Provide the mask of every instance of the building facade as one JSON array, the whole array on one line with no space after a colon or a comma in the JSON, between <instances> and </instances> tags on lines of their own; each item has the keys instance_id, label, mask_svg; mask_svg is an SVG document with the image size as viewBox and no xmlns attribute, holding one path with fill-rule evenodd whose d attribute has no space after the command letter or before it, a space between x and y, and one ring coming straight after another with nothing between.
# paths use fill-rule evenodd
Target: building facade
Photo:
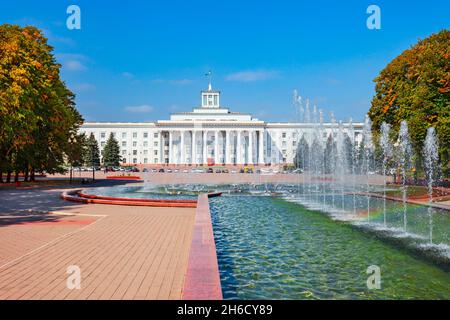
<instances>
[{"instance_id":1,"label":"building facade","mask_svg":"<svg viewBox=\"0 0 450 320\"><path fill-rule=\"evenodd\" d=\"M233 112L220 104L220 91L214 91L210 84L207 90L201 92L201 105L190 112L175 113L171 114L169 120L159 120L155 122L137 123L119 123L87 122L79 130L89 136L92 132L99 144L101 154L108 138L112 133L119 143L123 164L144 165L204 165L208 164L223 165L276 165L293 163L299 141L303 136L309 141L319 131L322 135L323 142L339 128L337 123L323 123L319 129L319 123L272 123L259 120L246 113ZM361 142L362 123L353 123L355 143ZM349 130L350 124L342 124L344 132Z\"/></svg>"}]
</instances>

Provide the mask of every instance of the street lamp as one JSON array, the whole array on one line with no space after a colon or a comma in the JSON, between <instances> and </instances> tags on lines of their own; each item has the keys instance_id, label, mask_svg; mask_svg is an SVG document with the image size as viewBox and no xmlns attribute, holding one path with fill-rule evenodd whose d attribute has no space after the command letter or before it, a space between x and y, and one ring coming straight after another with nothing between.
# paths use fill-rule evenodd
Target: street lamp
<instances>
[{"instance_id":1,"label":"street lamp","mask_svg":"<svg viewBox=\"0 0 450 320\"><path fill-rule=\"evenodd\" d=\"M70 146L71 150L70 169L70 184L72 184L73 168L73 163L72 165L73 159L72 160L73 154L73 145L77 142L76 138L72 132L68 140L68 142Z\"/></svg>"},{"instance_id":2,"label":"street lamp","mask_svg":"<svg viewBox=\"0 0 450 320\"><path fill-rule=\"evenodd\" d=\"M95 145L93 144L91 144L91 156L92 162L93 182L95 182L95 166L94 153Z\"/></svg>"}]
</instances>

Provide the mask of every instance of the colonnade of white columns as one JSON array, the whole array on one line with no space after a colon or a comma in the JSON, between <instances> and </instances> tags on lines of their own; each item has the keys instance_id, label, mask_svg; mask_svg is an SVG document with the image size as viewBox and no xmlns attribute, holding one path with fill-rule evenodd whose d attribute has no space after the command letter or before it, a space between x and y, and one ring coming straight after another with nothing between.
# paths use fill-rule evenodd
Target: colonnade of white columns
<instances>
[{"instance_id":1,"label":"colonnade of white columns","mask_svg":"<svg viewBox=\"0 0 450 320\"><path fill-rule=\"evenodd\" d=\"M264 164L264 129L243 129L238 130L234 129L212 130L198 129L194 130L184 129L179 130L166 130L160 131L160 138L159 142L160 146L160 162L181 165L193 164L192 165L213 163L218 164L235 164L239 165L246 164ZM208 144L208 137L213 138L213 143ZM165 135L161 134L166 131Z\"/></svg>"}]
</instances>

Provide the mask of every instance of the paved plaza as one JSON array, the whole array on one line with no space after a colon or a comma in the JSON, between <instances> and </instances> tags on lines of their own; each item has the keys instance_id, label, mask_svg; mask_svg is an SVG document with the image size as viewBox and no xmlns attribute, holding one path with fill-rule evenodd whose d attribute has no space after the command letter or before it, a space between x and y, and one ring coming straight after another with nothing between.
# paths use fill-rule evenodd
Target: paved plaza
<instances>
[{"instance_id":1,"label":"paved plaza","mask_svg":"<svg viewBox=\"0 0 450 320\"><path fill-rule=\"evenodd\" d=\"M0 299L180 299L186 272L195 214L195 208L167 208L112 206L93 204L77 204L64 201L59 198L61 192L66 189L39 189L28 190L0 189ZM81 273L81 289L68 289L67 284L68 277L67 268L72 265L79 266Z\"/></svg>"}]
</instances>

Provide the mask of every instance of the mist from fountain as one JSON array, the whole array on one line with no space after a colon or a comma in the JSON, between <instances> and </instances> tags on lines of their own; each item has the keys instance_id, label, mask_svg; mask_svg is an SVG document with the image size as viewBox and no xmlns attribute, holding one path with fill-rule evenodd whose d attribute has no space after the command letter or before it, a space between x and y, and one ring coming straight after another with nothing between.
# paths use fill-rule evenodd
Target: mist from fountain
<instances>
[{"instance_id":1,"label":"mist from fountain","mask_svg":"<svg viewBox=\"0 0 450 320\"><path fill-rule=\"evenodd\" d=\"M407 232L407 178L407 173L411 168L411 159L412 153L409 135L408 128L406 121L402 121L400 127L398 139L399 153L399 160L401 175L403 210L403 226L404 232Z\"/></svg>"},{"instance_id":2,"label":"mist from fountain","mask_svg":"<svg viewBox=\"0 0 450 320\"><path fill-rule=\"evenodd\" d=\"M431 245L433 242L433 209L431 205L433 201L433 185L437 179L436 169L438 166L438 162L439 158L438 153L438 142L434 127L427 128L427 133L424 146L425 169L427 181L427 187L429 199L428 213L429 215L429 241Z\"/></svg>"},{"instance_id":3,"label":"mist from fountain","mask_svg":"<svg viewBox=\"0 0 450 320\"><path fill-rule=\"evenodd\" d=\"M422 247L424 239L431 249L444 252L444 256L450 256L450 248L447 239L440 228L435 228L437 219L442 219L431 206L422 207L428 218L424 233L423 217L418 212L422 210L411 204L408 198L408 178L413 172L413 162L414 156L407 123L403 121L395 133L390 124L383 122L378 131L374 132L370 118L366 115L362 130L357 132L351 118L347 124L337 121L333 113L329 113L330 124L325 129L323 111L314 106L310 109L310 101L306 98L305 109L302 108L301 97L294 95L296 103L303 126L296 132L299 143L296 152L297 159L304 174L299 175L297 189L292 193L291 188L279 190L291 201L299 202L309 209L322 211L331 215L333 219L349 221L370 229L401 238L410 239ZM433 201L433 189L436 185L438 168L439 169L437 137L434 128L429 128L423 151L427 180L427 189L430 205ZM393 199L398 189L399 199ZM392 175L394 179L388 179Z\"/></svg>"},{"instance_id":4,"label":"mist from fountain","mask_svg":"<svg viewBox=\"0 0 450 320\"><path fill-rule=\"evenodd\" d=\"M367 221L370 222L370 198L371 200L370 191L370 165L374 147L373 148L372 131L372 124L370 119L366 114L363 130L363 135L362 140L364 149L362 153L363 157L362 166L365 171L366 179L366 189L367 211Z\"/></svg>"},{"instance_id":5,"label":"mist from fountain","mask_svg":"<svg viewBox=\"0 0 450 320\"><path fill-rule=\"evenodd\" d=\"M387 225L386 206L386 201L387 179L387 161L391 158L392 154L392 147L389 136L390 134L390 130L391 126L384 121L381 125L381 130L380 145L383 153L382 162L383 189L383 209L384 227L388 226Z\"/></svg>"}]
</instances>

